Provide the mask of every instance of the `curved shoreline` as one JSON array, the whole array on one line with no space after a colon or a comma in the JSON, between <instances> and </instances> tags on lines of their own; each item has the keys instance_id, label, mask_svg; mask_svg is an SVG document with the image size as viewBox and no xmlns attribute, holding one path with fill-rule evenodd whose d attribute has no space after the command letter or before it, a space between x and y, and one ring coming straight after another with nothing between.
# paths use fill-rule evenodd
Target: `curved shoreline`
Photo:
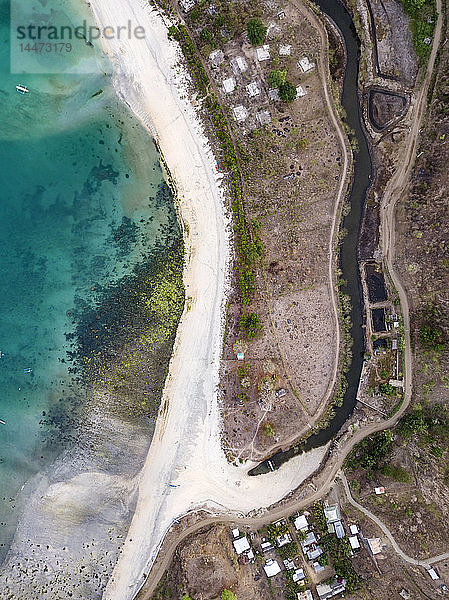
<instances>
[{"instance_id":1,"label":"curved shoreline","mask_svg":"<svg viewBox=\"0 0 449 600\"><path fill-rule=\"evenodd\" d=\"M177 189L179 214L185 225L186 264L184 279L188 300L180 323L164 392L156 430L144 468L139 477L139 497L136 510L118 562L103 595L106 600L125 600L133 598L144 582L147 574L156 557L163 539L175 520L193 510L205 507L214 514L248 514L274 504L287 495L318 468L327 451L327 446L292 460L287 467L256 481L247 475L248 465L237 467L229 464L221 446L221 419L218 394L219 364L221 353L226 276L230 254L228 222L224 213L224 198L219 186L216 164L195 109L188 99L188 80L181 65L181 55L176 43L168 40L165 19L142 0L96 0L93 9L98 24L121 23L129 19L136 24L145 26L147 37L143 40L108 40L107 50L115 65L115 85L117 92L155 137Z\"/></svg>"}]
</instances>

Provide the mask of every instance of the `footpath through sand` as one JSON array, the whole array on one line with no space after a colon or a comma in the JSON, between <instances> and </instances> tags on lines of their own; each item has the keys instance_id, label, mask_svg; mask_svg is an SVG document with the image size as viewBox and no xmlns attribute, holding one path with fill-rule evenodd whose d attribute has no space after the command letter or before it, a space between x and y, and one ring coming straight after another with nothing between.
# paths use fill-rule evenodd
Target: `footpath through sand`
<instances>
[{"instance_id":1,"label":"footpath through sand","mask_svg":"<svg viewBox=\"0 0 449 600\"><path fill-rule=\"evenodd\" d=\"M246 475L247 467L237 468L229 464L221 448L220 435L220 415L217 391L229 249L229 229L215 161L195 111L188 98L185 73L179 65L180 57L177 45L167 39L167 29L161 16L142 0L95 0L92 7L99 25L116 27L130 20L133 26L142 25L147 33L145 39L107 39L107 50L115 66L115 85L119 94L155 137L176 187L181 220L185 224L186 262L184 278L188 300L178 331L156 430L146 463L140 477L137 508L119 560L104 594L107 600L127 600L134 597L155 558L165 534L175 519L196 507L206 506L218 514L227 511L240 514L268 506L281 499L317 469L326 451L322 448L296 458L283 468L262 478L251 478Z\"/></svg>"}]
</instances>

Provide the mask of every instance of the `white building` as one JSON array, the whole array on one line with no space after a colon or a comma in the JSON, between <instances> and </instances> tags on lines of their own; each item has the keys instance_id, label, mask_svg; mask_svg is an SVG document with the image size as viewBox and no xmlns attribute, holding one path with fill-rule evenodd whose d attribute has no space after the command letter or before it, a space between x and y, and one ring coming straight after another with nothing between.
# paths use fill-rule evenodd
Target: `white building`
<instances>
[{"instance_id":1,"label":"white building","mask_svg":"<svg viewBox=\"0 0 449 600\"><path fill-rule=\"evenodd\" d=\"M292 539L289 533L286 533L282 535L277 537L276 539L276 543L279 548L285 545L286 545L292 541Z\"/></svg>"},{"instance_id":2,"label":"white building","mask_svg":"<svg viewBox=\"0 0 449 600\"><path fill-rule=\"evenodd\" d=\"M334 523L335 534L339 540L345 536L345 531L342 523L340 522L342 521L338 521Z\"/></svg>"},{"instance_id":3,"label":"white building","mask_svg":"<svg viewBox=\"0 0 449 600\"><path fill-rule=\"evenodd\" d=\"M305 73L309 72L315 68L315 63L309 61L308 57L305 56L299 60L297 64L300 69Z\"/></svg>"},{"instance_id":4,"label":"white building","mask_svg":"<svg viewBox=\"0 0 449 600\"><path fill-rule=\"evenodd\" d=\"M276 575L281 572L281 569L278 563L273 559L269 559L264 566L265 574L266 572L267 577L272 577Z\"/></svg>"},{"instance_id":5,"label":"white building","mask_svg":"<svg viewBox=\"0 0 449 600\"><path fill-rule=\"evenodd\" d=\"M234 119L239 122L243 121L247 118L248 114L248 113L247 109L242 105L238 105L240 106L237 106L232 109L233 111ZM242 359L243 361L243 356Z\"/></svg>"},{"instance_id":6,"label":"white building","mask_svg":"<svg viewBox=\"0 0 449 600\"><path fill-rule=\"evenodd\" d=\"M210 53L209 58L210 61L213 65L218 66L222 64L224 60L224 54L221 49L217 49Z\"/></svg>"},{"instance_id":7,"label":"white building","mask_svg":"<svg viewBox=\"0 0 449 600\"><path fill-rule=\"evenodd\" d=\"M223 84L224 92L227 93L232 93L234 90L236 86L236 82L234 78L235 77L230 77L224 80L223 79Z\"/></svg>"},{"instance_id":8,"label":"white building","mask_svg":"<svg viewBox=\"0 0 449 600\"><path fill-rule=\"evenodd\" d=\"M263 46L256 49L256 56L258 61L260 62L265 61L270 59L269 45L263 45Z\"/></svg>"},{"instance_id":9,"label":"white building","mask_svg":"<svg viewBox=\"0 0 449 600\"><path fill-rule=\"evenodd\" d=\"M279 90L276 88L272 88L274 89L269 89L268 94L269 100L274 101L279 101L280 99L279 94Z\"/></svg>"},{"instance_id":10,"label":"white building","mask_svg":"<svg viewBox=\"0 0 449 600\"><path fill-rule=\"evenodd\" d=\"M259 96L261 91L256 81L252 82L246 86L247 94L251 97Z\"/></svg>"},{"instance_id":11,"label":"white building","mask_svg":"<svg viewBox=\"0 0 449 600\"><path fill-rule=\"evenodd\" d=\"M378 554L382 552L382 546L381 539L379 538L372 538L366 540L369 548L373 555L374 555Z\"/></svg>"},{"instance_id":12,"label":"white building","mask_svg":"<svg viewBox=\"0 0 449 600\"><path fill-rule=\"evenodd\" d=\"M236 553L239 555L246 551L250 549L250 545L246 537L247 536L244 536L233 541L233 545Z\"/></svg>"},{"instance_id":13,"label":"white building","mask_svg":"<svg viewBox=\"0 0 449 600\"><path fill-rule=\"evenodd\" d=\"M350 526L350 531L351 535L356 535L359 531L357 525L353 524L351 525Z\"/></svg>"},{"instance_id":14,"label":"white building","mask_svg":"<svg viewBox=\"0 0 449 600\"><path fill-rule=\"evenodd\" d=\"M238 538L240 534L240 533L238 528L234 528L233 530L232 528L232 534L234 539Z\"/></svg>"},{"instance_id":15,"label":"white building","mask_svg":"<svg viewBox=\"0 0 449 600\"><path fill-rule=\"evenodd\" d=\"M306 517L303 515L299 515L294 521L294 525L296 530L299 531L304 531L304 532L308 530L308 523Z\"/></svg>"},{"instance_id":16,"label":"white building","mask_svg":"<svg viewBox=\"0 0 449 600\"><path fill-rule=\"evenodd\" d=\"M427 570L427 571L432 580L437 580L439 579L439 575L437 573L434 568L431 568Z\"/></svg>"},{"instance_id":17,"label":"white building","mask_svg":"<svg viewBox=\"0 0 449 600\"><path fill-rule=\"evenodd\" d=\"M241 73L246 71L248 67L247 63L244 57L241 56L240 55L230 61L230 65L235 75L236 74Z\"/></svg>"},{"instance_id":18,"label":"white building","mask_svg":"<svg viewBox=\"0 0 449 600\"><path fill-rule=\"evenodd\" d=\"M304 580L305 578L305 574L303 569L296 569L292 576L292 578L294 582L298 582Z\"/></svg>"},{"instance_id":19,"label":"white building","mask_svg":"<svg viewBox=\"0 0 449 600\"><path fill-rule=\"evenodd\" d=\"M269 124L271 121L271 116L268 110L262 111L257 113L256 117L260 125L263 126Z\"/></svg>"},{"instance_id":20,"label":"white building","mask_svg":"<svg viewBox=\"0 0 449 600\"><path fill-rule=\"evenodd\" d=\"M297 600L313 600L313 596L311 590L308 589L302 592L298 593L297 594Z\"/></svg>"},{"instance_id":21,"label":"white building","mask_svg":"<svg viewBox=\"0 0 449 600\"><path fill-rule=\"evenodd\" d=\"M296 98L302 97L306 95L306 91L304 89L301 85L298 85L296 88Z\"/></svg>"},{"instance_id":22,"label":"white building","mask_svg":"<svg viewBox=\"0 0 449 600\"><path fill-rule=\"evenodd\" d=\"M360 549L360 544L357 535L353 535L355 536L351 536L348 538L351 548L354 550Z\"/></svg>"},{"instance_id":23,"label":"white building","mask_svg":"<svg viewBox=\"0 0 449 600\"><path fill-rule=\"evenodd\" d=\"M289 56L291 53L291 45L285 45L281 44L279 48L279 55L282 56Z\"/></svg>"}]
</instances>

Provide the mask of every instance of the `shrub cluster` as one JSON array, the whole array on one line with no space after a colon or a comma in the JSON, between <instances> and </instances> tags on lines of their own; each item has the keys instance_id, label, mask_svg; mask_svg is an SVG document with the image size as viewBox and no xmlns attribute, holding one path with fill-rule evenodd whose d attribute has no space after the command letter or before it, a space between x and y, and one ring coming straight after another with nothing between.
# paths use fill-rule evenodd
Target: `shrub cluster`
<instances>
[{"instance_id":1,"label":"shrub cluster","mask_svg":"<svg viewBox=\"0 0 449 600\"><path fill-rule=\"evenodd\" d=\"M243 203L243 193L241 183L241 175L234 145L228 130L227 122L217 98L214 93L209 90L209 80L204 68L197 55L195 47L186 29L183 25L169 27L169 36L177 40L186 59L195 85L200 95L204 99L204 103L213 124L218 142L222 152L224 169L229 173L232 199L232 210L238 257L238 282L241 294L242 303L245 305L249 304L255 289L254 282L254 274L251 267L262 255L262 245L260 240L256 235L252 235L245 219Z\"/></svg>"}]
</instances>

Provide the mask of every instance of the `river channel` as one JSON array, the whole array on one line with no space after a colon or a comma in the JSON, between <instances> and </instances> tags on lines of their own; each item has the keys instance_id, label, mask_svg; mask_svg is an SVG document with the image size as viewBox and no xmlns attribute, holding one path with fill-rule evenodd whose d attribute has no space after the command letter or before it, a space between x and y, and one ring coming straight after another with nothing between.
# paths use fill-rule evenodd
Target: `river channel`
<instances>
[{"instance_id":1,"label":"river channel","mask_svg":"<svg viewBox=\"0 0 449 600\"><path fill-rule=\"evenodd\" d=\"M342 225L348 232L340 246L340 264L346 284L341 290L351 298L351 312L352 360L346 376L347 386L342 406L335 409L336 413L327 427L308 437L304 442L296 444L286 451L279 451L250 471L249 475L258 475L277 468L294 456L311 449L324 445L335 436L354 409L363 360L364 346L362 299L357 253L359 236L366 193L370 185L372 174L372 163L368 146L363 127L358 90L358 80L360 49L360 44L351 16L343 4L338 0L317 0L316 3L324 14L332 20L339 30L345 42L347 58L341 99L341 103L347 114L346 121L348 125L355 133L359 150L354 155L354 171L349 197L351 211L344 219Z\"/></svg>"}]
</instances>

